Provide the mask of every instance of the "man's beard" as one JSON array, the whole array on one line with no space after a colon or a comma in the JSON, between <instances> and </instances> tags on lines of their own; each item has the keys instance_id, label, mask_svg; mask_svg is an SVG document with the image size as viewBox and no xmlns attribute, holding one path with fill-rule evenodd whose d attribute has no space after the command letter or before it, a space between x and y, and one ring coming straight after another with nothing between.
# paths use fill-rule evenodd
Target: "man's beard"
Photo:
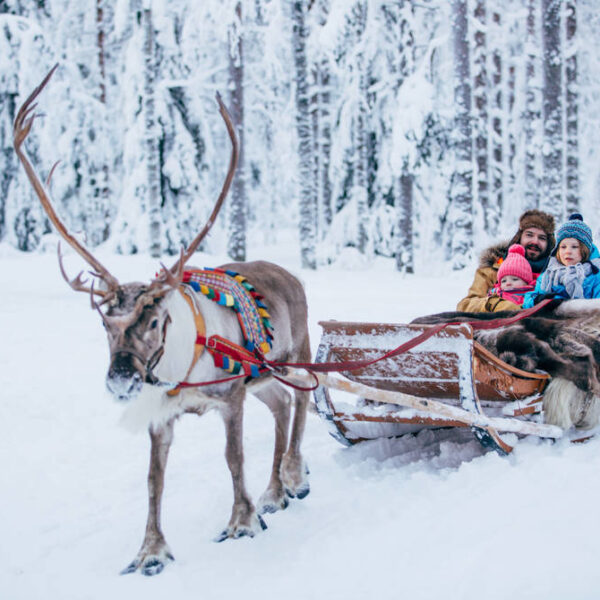
<instances>
[{"instance_id":1,"label":"man's beard","mask_svg":"<svg viewBox=\"0 0 600 600\"><path fill-rule=\"evenodd\" d=\"M526 254L526 259L530 261L539 259L543 255L543 251L539 245L532 243L525 246Z\"/></svg>"}]
</instances>

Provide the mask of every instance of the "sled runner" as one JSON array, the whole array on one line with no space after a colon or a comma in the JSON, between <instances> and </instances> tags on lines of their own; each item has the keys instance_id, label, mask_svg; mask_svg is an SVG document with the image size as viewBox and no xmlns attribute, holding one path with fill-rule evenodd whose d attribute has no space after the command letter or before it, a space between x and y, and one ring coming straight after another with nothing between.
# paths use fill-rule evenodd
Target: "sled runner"
<instances>
[{"instance_id":1,"label":"sled runner","mask_svg":"<svg viewBox=\"0 0 600 600\"><path fill-rule=\"evenodd\" d=\"M526 372L510 366L487 351L473 339L473 330L468 323L446 326L406 352L351 371L342 371L343 376L313 373L321 385L314 392L318 413L327 422L331 435L347 446L361 441L415 433L425 428L470 427L483 445L491 447L504 454L511 452L514 442L501 433L557 438L563 434L560 428L539 422L543 391L550 378L548 374ZM343 363L380 357L424 332L432 326L326 321L321 323L323 333L316 357L316 363L338 362ZM286 378L309 383L310 377L295 370L288 370Z\"/></svg>"}]
</instances>

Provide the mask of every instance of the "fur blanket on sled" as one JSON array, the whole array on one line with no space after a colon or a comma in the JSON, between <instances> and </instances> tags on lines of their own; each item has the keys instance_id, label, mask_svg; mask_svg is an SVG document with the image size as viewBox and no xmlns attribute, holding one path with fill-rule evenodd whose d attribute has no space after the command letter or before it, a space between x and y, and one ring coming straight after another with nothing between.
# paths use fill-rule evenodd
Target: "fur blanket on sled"
<instances>
[{"instance_id":1,"label":"fur blanket on sled","mask_svg":"<svg viewBox=\"0 0 600 600\"><path fill-rule=\"evenodd\" d=\"M544 421L567 429L571 427L586 429L592 428L600 423L600 299L583 300L553 301L534 315L497 329L479 330L474 331L474 338L487 349L510 365L528 371L543 370L553 377L544 394ZM493 313L448 312L417 318L412 323L433 324L456 321L461 322L488 320L514 316L517 312L508 311Z\"/></svg>"}]
</instances>

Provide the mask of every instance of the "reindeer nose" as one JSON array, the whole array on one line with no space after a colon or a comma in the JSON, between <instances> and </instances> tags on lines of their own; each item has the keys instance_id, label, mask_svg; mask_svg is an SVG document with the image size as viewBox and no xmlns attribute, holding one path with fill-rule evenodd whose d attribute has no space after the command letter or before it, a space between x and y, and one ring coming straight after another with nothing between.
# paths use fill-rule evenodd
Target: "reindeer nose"
<instances>
[{"instance_id":1,"label":"reindeer nose","mask_svg":"<svg viewBox=\"0 0 600 600\"><path fill-rule=\"evenodd\" d=\"M129 400L138 393L141 389L143 381L142 375L135 367L133 363L133 356L126 352L119 352L114 355L107 375L106 384L110 392L120 400Z\"/></svg>"}]
</instances>

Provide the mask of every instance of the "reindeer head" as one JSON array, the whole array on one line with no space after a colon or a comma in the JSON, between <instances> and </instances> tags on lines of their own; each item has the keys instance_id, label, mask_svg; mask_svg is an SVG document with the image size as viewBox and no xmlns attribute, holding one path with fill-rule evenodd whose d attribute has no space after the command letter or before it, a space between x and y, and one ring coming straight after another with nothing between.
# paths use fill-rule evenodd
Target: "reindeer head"
<instances>
[{"instance_id":1,"label":"reindeer head","mask_svg":"<svg viewBox=\"0 0 600 600\"><path fill-rule=\"evenodd\" d=\"M107 388L118 400L126 400L136 395L141 390L143 382L151 384L157 382L152 371L163 354L167 328L170 319L166 303L162 301L171 287L154 289L152 284L128 283L119 287L108 305L108 309L104 312L98 307L107 334L110 352L110 363L106 379Z\"/></svg>"},{"instance_id":2,"label":"reindeer head","mask_svg":"<svg viewBox=\"0 0 600 600\"><path fill-rule=\"evenodd\" d=\"M55 212L45 188L21 148L36 118L34 101L44 88L59 65L55 65L40 84L24 102L16 117L13 130L13 142L16 153L46 213L58 232L91 267L92 282L89 287L81 272L71 280L66 276L59 245L58 254L61 273L72 289L89 293L92 307L99 312L107 332L111 358L107 376L107 387L118 400L130 400L141 390L143 383L156 384L157 380L152 371L162 356L169 320L168 307L164 300L168 293L181 286L184 266L211 228L227 194L236 168L238 156L238 144L230 116L217 93L217 100L232 143L232 150L229 169L220 194L207 223L171 268L162 267L160 275L148 284L138 283L121 284L77 239L70 234ZM94 297L102 297L98 304ZM93 281L97 281L101 284L95 287ZM50 172L48 183L54 169L55 165Z\"/></svg>"}]
</instances>

